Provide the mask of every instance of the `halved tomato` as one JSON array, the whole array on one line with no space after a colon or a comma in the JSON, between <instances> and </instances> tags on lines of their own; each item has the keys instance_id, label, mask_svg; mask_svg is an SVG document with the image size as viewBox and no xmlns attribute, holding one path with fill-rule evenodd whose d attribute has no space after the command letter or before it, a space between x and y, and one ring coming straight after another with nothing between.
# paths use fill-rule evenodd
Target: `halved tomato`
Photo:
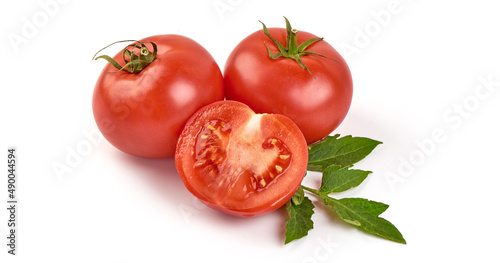
<instances>
[{"instance_id":1,"label":"halved tomato","mask_svg":"<svg viewBox=\"0 0 500 263\"><path fill-rule=\"evenodd\" d=\"M277 114L257 114L246 105L236 101L219 101L206 106L197 111L188 121L178 141L175 157L175 163L178 171L187 189L204 203L210 207L235 216L249 217L265 214L278 209L290 199L299 187L306 172L308 159L308 150L306 140L298 127L287 117Z\"/></svg>"}]
</instances>

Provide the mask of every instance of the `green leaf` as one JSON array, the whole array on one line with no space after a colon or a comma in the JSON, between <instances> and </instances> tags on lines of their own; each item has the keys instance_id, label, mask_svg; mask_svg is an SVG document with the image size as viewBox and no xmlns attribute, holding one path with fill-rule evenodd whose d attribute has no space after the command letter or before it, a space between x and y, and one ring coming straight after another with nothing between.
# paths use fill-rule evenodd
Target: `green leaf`
<instances>
[{"instance_id":1,"label":"green leaf","mask_svg":"<svg viewBox=\"0 0 500 263\"><path fill-rule=\"evenodd\" d=\"M405 244L407 243L399 231L393 224L378 216L388 208L388 205L381 203L360 198L346 198L338 200L327 196L320 196L326 204L333 209L342 220L352 225L365 232L393 241Z\"/></svg>"},{"instance_id":2,"label":"green leaf","mask_svg":"<svg viewBox=\"0 0 500 263\"><path fill-rule=\"evenodd\" d=\"M286 17L284 17L286 22L287 39L287 43L286 50L289 51L292 44L291 42L292 40L290 36L292 35L292 29L291 25L289 21Z\"/></svg>"},{"instance_id":3,"label":"green leaf","mask_svg":"<svg viewBox=\"0 0 500 263\"><path fill-rule=\"evenodd\" d=\"M355 170L345 166L333 165L326 168L323 173L322 182L321 186L319 190L322 193L327 195L331 193L336 193L345 191L357 186L363 182L372 171Z\"/></svg>"},{"instance_id":4,"label":"green leaf","mask_svg":"<svg viewBox=\"0 0 500 263\"><path fill-rule=\"evenodd\" d=\"M263 22L259 21L263 26L263 30L265 35L272 41L275 43L278 48L278 49L280 52L281 53L286 53L287 50L283 46L280 42L272 37L269 32L267 27L266 26Z\"/></svg>"},{"instance_id":5,"label":"green leaf","mask_svg":"<svg viewBox=\"0 0 500 263\"><path fill-rule=\"evenodd\" d=\"M329 196L329 194L345 191L361 184L371 172L362 170L350 169L354 164L367 156L381 142L367 138L347 136L341 138L338 134L333 136L329 136L323 140L308 147L309 153L308 170L323 172L321 187L316 189L301 185L298 190L287 204L288 217L286 221L286 237L285 244L308 235L309 230L313 228L312 218L314 206L310 199L304 195L304 191L316 195L344 221L365 232L396 242L406 244L406 240L394 225L379 216L390 207L386 204L361 198L350 198L336 199Z\"/></svg>"},{"instance_id":6,"label":"green leaf","mask_svg":"<svg viewBox=\"0 0 500 263\"><path fill-rule=\"evenodd\" d=\"M311 218L314 213L313 209L314 205L310 199L304 196L302 202L298 205L294 205L289 201L286 209L288 213L288 218L286 219L285 234L285 244L297 239L301 238L307 235L309 230L313 228L313 222Z\"/></svg>"},{"instance_id":7,"label":"green leaf","mask_svg":"<svg viewBox=\"0 0 500 263\"><path fill-rule=\"evenodd\" d=\"M302 186L299 187L299 188L294 194L291 199L293 205L300 205L303 201L305 197L304 195L304 191Z\"/></svg>"},{"instance_id":8,"label":"green leaf","mask_svg":"<svg viewBox=\"0 0 500 263\"><path fill-rule=\"evenodd\" d=\"M313 38L308 40L301 43L298 48L298 52L300 53L304 52L307 47L316 42L323 40L324 39L319 37L317 38ZM308 54L313 54L318 55L323 57L327 57L322 55L321 55L315 52L314 53L310 53Z\"/></svg>"},{"instance_id":9,"label":"green leaf","mask_svg":"<svg viewBox=\"0 0 500 263\"><path fill-rule=\"evenodd\" d=\"M279 57L283 56L283 54L279 52L275 54L273 54L271 50L267 45L264 41L264 43L268 51L268 55L271 59L275 59Z\"/></svg>"},{"instance_id":10,"label":"green leaf","mask_svg":"<svg viewBox=\"0 0 500 263\"><path fill-rule=\"evenodd\" d=\"M320 142L309 146L309 155L308 170L315 171L324 171L329 166L333 165L350 166L366 157L370 153L371 153L376 146L383 143L369 138L346 136L339 139L339 134L334 136L329 136Z\"/></svg>"}]
</instances>

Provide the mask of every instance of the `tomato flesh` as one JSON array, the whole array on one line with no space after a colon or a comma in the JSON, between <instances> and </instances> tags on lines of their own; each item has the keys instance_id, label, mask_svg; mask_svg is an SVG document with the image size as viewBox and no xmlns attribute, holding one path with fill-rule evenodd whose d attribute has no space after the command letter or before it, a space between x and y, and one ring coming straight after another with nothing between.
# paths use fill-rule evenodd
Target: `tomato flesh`
<instances>
[{"instance_id":1,"label":"tomato flesh","mask_svg":"<svg viewBox=\"0 0 500 263\"><path fill-rule=\"evenodd\" d=\"M186 187L203 202L209 206L232 215L248 217L268 213L278 208L291 198L299 186L306 172L307 164L307 145L304 137L296 125L285 116L273 114L256 114L244 104L230 101L212 103L201 109L191 117L180 137L177 148L176 157L176 166Z\"/></svg>"}]
</instances>

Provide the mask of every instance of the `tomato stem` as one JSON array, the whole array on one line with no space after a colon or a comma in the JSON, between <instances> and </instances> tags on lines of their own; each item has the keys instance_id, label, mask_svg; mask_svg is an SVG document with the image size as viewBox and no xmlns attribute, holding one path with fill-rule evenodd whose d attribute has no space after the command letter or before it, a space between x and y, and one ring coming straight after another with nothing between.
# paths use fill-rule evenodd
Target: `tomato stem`
<instances>
[{"instance_id":1,"label":"tomato stem","mask_svg":"<svg viewBox=\"0 0 500 263\"><path fill-rule=\"evenodd\" d=\"M323 40L323 38L313 38L303 42L299 46L297 42L297 38L298 30L292 28L290 23L288 19L284 17L286 22L287 38L286 48L278 41L271 36L267 28L263 22L259 21L263 26L264 34L268 37L274 42L280 52L273 54L272 52L265 42L264 43L268 51L269 57L274 60L279 57L289 58L295 60L302 68L306 70L315 78L314 74L310 71L308 67L301 62L301 57L307 55L316 55L333 60L340 64L338 61L323 55L317 53L313 51L304 50L312 44L319 41Z\"/></svg>"},{"instance_id":2,"label":"tomato stem","mask_svg":"<svg viewBox=\"0 0 500 263\"><path fill-rule=\"evenodd\" d=\"M305 185L301 185L301 186L304 190L308 190L307 191L312 193L318 196L322 195L321 194L318 190L304 186Z\"/></svg>"},{"instance_id":3,"label":"tomato stem","mask_svg":"<svg viewBox=\"0 0 500 263\"><path fill-rule=\"evenodd\" d=\"M307 191L315 195L319 198L324 201L328 199L335 202L337 199L331 197L327 194L323 193L318 190L301 185L301 187L302 189Z\"/></svg>"},{"instance_id":4,"label":"tomato stem","mask_svg":"<svg viewBox=\"0 0 500 263\"><path fill-rule=\"evenodd\" d=\"M157 46L154 42L148 41L123 40L112 43L98 51L91 60L96 60L100 58L104 59L120 71L124 71L135 74L139 73L143 70L156 59L157 51ZM115 60L109 56L103 55L96 57L98 53L114 44L125 42L131 42L131 41L135 42L125 47L122 52L122 57L126 64L122 66ZM153 49L153 52L150 51L146 45L146 43L150 43ZM117 73L115 72L109 72L112 73Z\"/></svg>"}]
</instances>

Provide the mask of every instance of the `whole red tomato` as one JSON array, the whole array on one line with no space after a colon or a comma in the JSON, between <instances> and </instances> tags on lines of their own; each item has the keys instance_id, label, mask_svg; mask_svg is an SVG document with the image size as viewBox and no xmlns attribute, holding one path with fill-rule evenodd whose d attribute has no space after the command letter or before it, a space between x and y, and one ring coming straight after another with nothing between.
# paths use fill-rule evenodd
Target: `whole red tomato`
<instances>
[{"instance_id":1,"label":"whole red tomato","mask_svg":"<svg viewBox=\"0 0 500 263\"><path fill-rule=\"evenodd\" d=\"M237 216L248 217L260 215L276 210L288 201L298 189L306 172L308 160L308 151L307 144L303 135L297 126L286 116L275 114L256 114L247 106L237 101L223 101L210 104L197 111L188 121L179 139L175 159L176 167L187 189L208 206L220 211Z\"/></svg>"},{"instance_id":2,"label":"whole red tomato","mask_svg":"<svg viewBox=\"0 0 500 263\"><path fill-rule=\"evenodd\" d=\"M174 156L177 139L182 130L185 123L192 114L201 107L224 98L223 78L220 69L211 55L201 45L189 38L178 35L159 35L149 37L130 45L112 59L106 56L101 56L109 61L97 81L93 96L93 113L98 127L106 139L119 150L139 157L156 158L166 158ZM118 69L126 65L122 70Z\"/></svg>"},{"instance_id":3,"label":"whole red tomato","mask_svg":"<svg viewBox=\"0 0 500 263\"><path fill-rule=\"evenodd\" d=\"M263 23L263 29L248 36L236 46L226 61L224 72L225 90L227 99L243 102L259 113L278 113L289 117L296 123L304 134L308 143L312 143L325 137L338 127L345 117L350 107L352 96L352 80L350 71L345 61L337 51L327 42L308 32L299 32L292 29L287 19L287 28L267 28Z\"/></svg>"}]
</instances>

